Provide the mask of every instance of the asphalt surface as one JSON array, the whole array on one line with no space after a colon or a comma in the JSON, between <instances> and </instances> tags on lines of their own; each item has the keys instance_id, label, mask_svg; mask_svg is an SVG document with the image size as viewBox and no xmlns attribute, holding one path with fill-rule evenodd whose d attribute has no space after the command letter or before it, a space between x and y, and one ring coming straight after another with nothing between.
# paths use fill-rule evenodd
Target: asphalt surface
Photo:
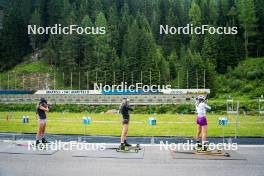
<instances>
[{"instance_id":1,"label":"asphalt surface","mask_svg":"<svg viewBox=\"0 0 264 176\"><path fill-rule=\"evenodd\" d=\"M126 159L104 158L74 157L72 155L72 151L59 151L52 155L38 155L12 154L0 153L0 176L32 176L30 175L39 176L56 176L60 175L69 176L75 175L82 176L80 175L99 176L143 176L162 176L160 175L169 176L187 176L191 175L212 176L232 176L236 175L243 176L263 176L264 174L263 168L264 164L264 146L260 145L243 146L239 145L237 152L246 159L244 160L204 160L182 159L173 159L171 155L170 151L161 151L159 147L149 145L145 147L144 159Z\"/></svg>"}]
</instances>

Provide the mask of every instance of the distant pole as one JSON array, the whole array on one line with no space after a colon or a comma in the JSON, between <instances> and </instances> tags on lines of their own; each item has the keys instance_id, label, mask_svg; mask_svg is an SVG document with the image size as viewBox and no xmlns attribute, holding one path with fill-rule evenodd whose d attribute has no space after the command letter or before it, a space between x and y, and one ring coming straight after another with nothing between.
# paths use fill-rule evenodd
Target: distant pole
<instances>
[{"instance_id":1,"label":"distant pole","mask_svg":"<svg viewBox=\"0 0 264 176\"><path fill-rule=\"evenodd\" d=\"M159 69L159 83L161 86L161 74Z\"/></svg>"},{"instance_id":2,"label":"distant pole","mask_svg":"<svg viewBox=\"0 0 264 176\"><path fill-rule=\"evenodd\" d=\"M62 79L63 84L63 88L64 88L65 82L65 73L63 71L62 76L63 81Z\"/></svg>"},{"instance_id":3,"label":"distant pole","mask_svg":"<svg viewBox=\"0 0 264 176\"><path fill-rule=\"evenodd\" d=\"M16 77L16 72L14 72L14 76L15 88L14 86L15 90L17 89L17 85L15 84L17 84Z\"/></svg>"},{"instance_id":4,"label":"distant pole","mask_svg":"<svg viewBox=\"0 0 264 176\"><path fill-rule=\"evenodd\" d=\"M71 80L70 78L71 84L71 91L73 88L73 81L72 83L73 75L71 71Z\"/></svg>"},{"instance_id":5,"label":"distant pole","mask_svg":"<svg viewBox=\"0 0 264 176\"><path fill-rule=\"evenodd\" d=\"M196 71L196 88L198 89L199 88L199 84L198 75L197 68Z\"/></svg>"},{"instance_id":6,"label":"distant pole","mask_svg":"<svg viewBox=\"0 0 264 176\"><path fill-rule=\"evenodd\" d=\"M106 71L104 71L104 83L106 86Z\"/></svg>"},{"instance_id":7,"label":"distant pole","mask_svg":"<svg viewBox=\"0 0 264 176\"><path fill-rule=\"evenodd\" d=\"M177 85L178 83L178 88L180 88L179 81L179 70L177 76L177 83L178 81Z\"/></svg>"},{"instance_id":8,"label":"distant pole","mask_svg":"<svg viewBox=\"0 0 264 176\"><path fill-rule=\"evenodd\" d=\"M81 88L81 74L79 70L79 91Z\"/></svg>"},{"instance_id":9,"label":"distant pole","mask_svg":"<svg viewBox=\"0 0 264 176\"><path fill-rule=\"evenodd\" d=\"M87 80L86 78L87 84L87 90L89 90L89 74L87 70L86 75Z\"/></svg>"},{"instance_id":10,"label":"distant pole","mask_svg":"<svg viewBox=\"0 0 264 176\"><path fill-rule=\"evenodd\" d=\"M124 84L125 80L125 73L123 71L123 78L122 79Z\"/></svg>"},{"instance_id":11,"label":"distant pole","mask_svg":"<svg viewBox=\"0 0 264 176\"><path fill-rule=\"evenodd\" d=\"M54 70L54 81L53 79L54 84L53 88L55 91L56 87L56 72Z\"/></svg>"},{"instance_id":12,"label":"distant pole","mask_svg":"<svg viewBox=\"0 0 264 176\"><path fill-rule=\"evenodd\" d=\"M239 106L239 102L237 102L237 107L236 118L236 122L235 135L235 139L237 139L237 135L238 123L239 107L240 105Z\"/></svg>"},{"instance_id":13,"label":"distant pole","mask_svg":"<svg viewBox=\"0 0 264 176\"><path fill-rule=\"evenodd\" d=\"M29 84L28 89L29 89L33 86L32 81L32 74L30 72L29 77Z\"/></svg>"},{"instance_id":14,"label":"distant pole","mask_svg":"<svg viewBox=\"0 0 264 176\"><path fill-rule=\"evenodd\" d=\"M150 81L149 79L150 83L150 87L152 83L152 79L151 75L152 77L151 73L151 69L149 73L150 75L149 74L150 78L149 77Z\"/></svg>"},{"instance_id":15,"label":"distant pole","mask_svg":"<svg viewBox=\"0 0 264 176\"><path fill-rule=\"evenodd\" d=\"M205 72L205 68L204 71L204 86L203 86L205 90L206 86L206 82L205 78L206 80Z\"/></svg>"},{"instance_id":16,"label":"distant pole","mask_svg":"<svg viewBox=\"0 0 264 176\"><path fill-rule=\"evenodd\" d=\"M169 85L171 82L171 75L169 71ZM166 82L167 82L167 81L166 80Z\"/></svg>"},{"instance_id":17,"label":"distant pole","mask_svg":"<svg viewBox=\"0 0 264 176\"><path fill-rule=\"evenodd\" d=\"M96 70L96 84L98 81L98 75Z\"/></svg>"},{"instance_id":18,"label":"distant pole","mask_svg":"<svg viewBox=\"0 0 264 176\"><path fill-rule=\"evenodd\" d=\"M116 75L114 71L113 76L113 80L115 86L116 79Z\"/></svg>"},{"instance_id":19,"label":"distant pole","mask_svg":"<svg viewBox=\"0 0 264 176\"><path fill-rule=\"evenodd\" d=\"M40 86L39 81L40 83L39 76L38 74L37 84L38 90L40 90Z\"/></svg>"},{"instance_id":20,"label":"distant pole","mask_svg":"<svg viewBox=\"0 0 264 176\"><path fill-rule=\"evenodd\" d=\"M48 89L48 84L49 74L47 72L46 77L46 89ZM24 75L23 76L24 78ZM23 86L24 88L24 85Z\"/></svg>"},{"instance_id":21,"label":"distant pole","mask_svg":"<svg viewBox=\"0 0 264 176\"><path fill-rule=\"evenodd\" d=\"M7 79L8 83L8 91L10 89L9 85L10 87L9 82L9 71L8 74L8 81Z\"/></svg>"},{"instance_id":22,"label":"distant pole","mask_svg":"<svg viewBox=\"0 0 264 176\"><path fill-rule=\"evenodd\" d=\"M134 81L133 78L133 70L131 73L131 78L132 82L131 82L133 86Z\"/></svg>"},{"instance_id":23,"label":"distant pole","mask_svg":"<svg viewBox=\"0 0 264 176\"><path fill-rule=\"evenodd\" d=\"M143 74L142 73L142 69L141 72L141 76L140 80L141 78L141 83L143 83L143 77L142 79Z\"/></svg>"},{"instance_id":24,"label":"distant pole","mask_svg":"<svg viewBox=\"0 0 264 176\"><path fill-rule=\"evenodd\" d=\"M187 69L187 75L186 73L187 76L187 80L186 78L187 82L187 90L189 88L188 77L188 71Z\"/></svg>"},{"instance_id":25,"label":"distant pole","mask_svg":"<svg viewBox=\"0 0 264 176\"><path fill-rule=\"evenodd\" d=\"M22 79L22 86L23 90L25 90L24 83L24 74L23 72Z\"/></svg>"},{"instance_id":26,"label":"distant pole","mask_svg":"<svg viewBox=\"0 0 264 176\"><path fill-rule=\"evenodd\" d=\"M2 85L1 76L0 78L0 90L4 90L2 89Z\"/></svg>"}]
</instances>

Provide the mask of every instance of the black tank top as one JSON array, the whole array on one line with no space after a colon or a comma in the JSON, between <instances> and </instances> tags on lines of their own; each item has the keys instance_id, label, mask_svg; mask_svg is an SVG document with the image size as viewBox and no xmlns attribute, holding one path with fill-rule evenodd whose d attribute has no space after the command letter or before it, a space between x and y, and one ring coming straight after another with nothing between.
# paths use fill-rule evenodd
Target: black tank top
<instances>
[{"instance_id":1,"label":"black tank top","mask_svg":"<svg viewBox=\"0 0 264 176\"><path fill-rule=\"evenodd\" d=\"M39 108L37 108L37 112L39 117L39 119L46 119L46 115L45 111L44 111Z\"/></svg>"}]
</instances>

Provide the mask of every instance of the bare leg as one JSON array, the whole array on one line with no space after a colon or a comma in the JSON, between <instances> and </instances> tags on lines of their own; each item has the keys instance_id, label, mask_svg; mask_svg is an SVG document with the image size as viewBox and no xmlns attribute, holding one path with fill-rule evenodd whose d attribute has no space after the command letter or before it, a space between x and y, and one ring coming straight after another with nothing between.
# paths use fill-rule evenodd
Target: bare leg
<instances>
[{"instance_id":1,"label":"bare leg","mask_svg":"<svg viewBox=\"0 0 264 176\"><path fill-rule=\"evenodd\" d=\"M203 126L202 127L202 141L205 142L206 142L207 130L207 125Z\"/></svg>"},{"instance_id":2,"label":"bare leg","mask_svg":"<svg viewBox=\"0 0 264 176\"><path fill-rule=\"evenodd\" d=\"M123 128L121 136L121 143L124 143L125 140L127 135L128 129L128 124L123 124Z\"/></svg>"},{"instance_id":3,"label":"bare leg","mask_svg":"<svg viewBox=\"0 0 264 176\"><path fill-rule=\"evenodd\" d=\"M39 127L37 132L36 139L38 139L38 140L42 138L43 128L43 123L39 123Z\"/></svg>"},{"instance_id":4,"label":"bare leg","mask_svg":"<svg viewBox=\"0 0 264 176\"><path fill-rule=\"evenodd\" d=\"M126 124L126 127L124 140L126 140L128 134L129 124Z\"/></svg>"},{"instance_id":5,"label":"bare leg","mask_svg":"<svg viewBox=\"0 0 264 176\"><path fill-rule=\"evenodd\" d=\"M43 123L42 134L41 138L42 137L43 139L45 135L46 123Z\"/></svg>"},{"instance_id":6,"label":"bare leg","mask_svg":"<svg viewBox=\"0 0 264 176\"><path fill-rule=\"evenodd\" d=\"M201 127L200 125L197 125L196 137L196 141L200 141Z\"/></svg>"}]
</instances>

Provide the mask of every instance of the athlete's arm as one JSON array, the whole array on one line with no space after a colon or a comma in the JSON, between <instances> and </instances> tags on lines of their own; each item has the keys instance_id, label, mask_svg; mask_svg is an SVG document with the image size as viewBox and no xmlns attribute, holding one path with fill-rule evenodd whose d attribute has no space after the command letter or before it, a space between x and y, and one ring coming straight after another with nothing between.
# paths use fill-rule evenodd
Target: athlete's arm
<instances>
[{"instance_id":1,"label":"athlete's arm","mask_svg":"<svg viewBox=\"0 0 264 176\"><path fill-rule=\"evenodd\" d=\"M206 104L204 104L204 107L209 110L211 110L211 107Z\"/></svg>"},{"instance_id":2,"label":"athlete's arm","mask_svg":"<svg viewBox=\"0 0 264 176\"><path fill-rule=\"evenodd\" d=\"M49 108L47 107L45 107L41 105L40 104L39 109L40 109L46 112L50 111L49 110Z\"/></svg>"}]
</instances>

